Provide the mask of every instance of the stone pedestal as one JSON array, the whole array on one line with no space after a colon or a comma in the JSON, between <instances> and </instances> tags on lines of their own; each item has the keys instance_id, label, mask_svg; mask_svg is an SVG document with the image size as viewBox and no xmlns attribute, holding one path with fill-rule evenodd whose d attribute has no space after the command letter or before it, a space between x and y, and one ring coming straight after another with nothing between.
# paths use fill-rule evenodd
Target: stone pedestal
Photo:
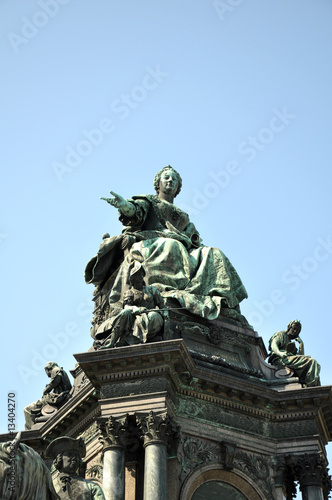
<instances>
[{"instance_id":1,"label":"stone pedestal","mask_svg":"<svg viewBox=\"0 0 332 500\"><path fill-rule=\"evenodd\" d=\"M170 330L174 339L76 354L78 364L73 372L75 379L73 396L70 401L37 428L22 433L22 441L42 454L48 442L59 436L82 437L86 444L86 477L103 484L106 500L191 500L197 490L203 491L206 484L229 491L237 490L242 497L252 500L291 500L298 485L304 499L327 500L331 485L324 446L332 438L332 397L331 386L303 388L293 373L281 373L264 361L266 351L261 339L251 329L222 321L208 322L187 318L170 319ZM0 441L9 441L13 436L2 435Z\"/></svg>"},{"instance_id":2,"label":"stone pedestal","mask_svg":"<svg viewBox=\"0 0 332 500\"><path fill-rule=\"evenodd\" d=\"M304 495L323 488L312 483L305 485L300 477L298 460L307 454L320 456L327 476L324 448L330 429L332 412L330 387L302 388L292 375L280 380L260 356L262 346L252 333L243 329L239 338L227 334L227 342L244 353L236 369L222 356L222 346L216 352L215 343L221 341L224 329L219 337L214 330L213 342L203 338L201 328L194 328L190 333L188 324L184 333L187 337L186 341L179 339L81 354L76 357L93 385L100 390L101 418L118 418L127 413L135 418L141 433L139 438L145 449L145 461L136 478L136 485L142 485L142 496L135 496L140 500L151 500L151 492L165 499L170 478L167 464L171 456L177 455L179 482L175 498L173 489L171 499L190 500L195 490L208 479L233 485L249 498L260 500L291 499L297 483L301 484ZM174 439L160 430L168 428L161 415L167 415L180 426L182 437L177 452L170 452L169 443ZM204 344L198 355L198 343ZM150 423L148 416L150 412L154 412Z\"/></svg>"}]
</instances>

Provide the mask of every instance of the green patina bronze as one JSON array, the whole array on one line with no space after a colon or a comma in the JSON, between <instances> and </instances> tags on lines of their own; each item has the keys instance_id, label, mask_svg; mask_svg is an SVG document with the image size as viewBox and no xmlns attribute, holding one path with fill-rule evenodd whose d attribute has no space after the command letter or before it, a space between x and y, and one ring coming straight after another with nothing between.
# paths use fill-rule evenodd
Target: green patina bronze
<instances>
[{"instance_id":1,"label":"green patina bronze","mask_svg":"<svg viewBox=\"0 0 332 500\"><path fill-rule=\"evenodd\" d=\"M25 500L29 499L44 500L61 500L57 494L52 483L52 478L51 474L42 458L30 447L20 442L21 436L21 431L14 440L0 444L0 499L3 500Z\"/></svg>"},{"instance_id":2,"label":"green patina bronze","mask_svg":"<svg viewBox=\"0 0 332 500\"><path fill-rule=\"evenodd\" d=\"M76 474L80 461L86 454L86 449L84 440L80 438L76 439L64 436L56 439L49 444L46 450L46 456L53 458L53 464L58 473L53 479L54 488L56 492L61 500L105 500L103 492L100 486L95 482L90 480L86 480Z\"/></svg>"},{"instance_id":3,"label":"green patina bronze","mask_svg":"<svg viewBox=\"0 0 332 500\"><path fill-rule=\"evenodd\" d=\"M320 380L319 376L320 370L320 366L317 361L309 356L304 355L304 345L302 340L299 336L301 329L301 322L294 320L289 323L286 330L277 332L272 336L269 342L269 350L271 351L268 360L269 362L277 366L282 367L286 366L294 371L295 375L299 377L300 383L306 386L320 386ZM294 342L294 340L299 343L297 348Z\"/></svg>"},{"instance_id":4,"label":"green patina bronze","mask_svg":"<svg viewBox=\"0 0 332 500\"><path fill-rule=\"evenodd\" d=\"M45 371L48 377L51 379L44 389L42 398L32 403L24 408L25 424L26 429L29 430L35 423L37 418L41 416L42 408L48 405L58 409L61 406L67 401L72 385L66 372L55 362L51 361L45 365Z\"/></svg>"},{"instance_id":5,"label":"green patina bronze","mask_svg":"<svg viewBox=\"0 0 332 500\"><path fill-rule=\"evenodd\" d=\"M157 333L161 330L164 324L163 315L168 312L164 307L164 301L158 289L152 286L144 286L144 279L145 271L140 263L136 262L130 273L130 288L124 295L122 308L114 307L111 311L110 317L101 324L96 333L95 338L97 339L94 344L95 348L106 348L128 344L145 343L155 337Z\"/></svg>"},{"instance_id":6,"label":"green patina bronze","mask_svg":"<svg viewBox=\"0 0 332 500\"><path fill-rule=\"evenodd\" d=\"M127 200L112 191L112 198L102 198L119 210L120 220L125 227L121 235L110 237L106 235L97 254L88 264L85 271L86 282L102 286L111 275L115 277L109 300L111 308L122 307L123 297L129 287L130 272L136 262L140 262L145 272L145 285L156 287L165 299L175 299L179 305L194 315L212 320L221 315L240 321L244 320L240 313L239 304L248 295L236 271L228 259L219 249L203 245L198 232L187 214L173 204L174 199L181 189L182 181L180 176L172 167L168 166L156 174L154 182L157 195L136 196Z\"/></svg>"}]
</instances>

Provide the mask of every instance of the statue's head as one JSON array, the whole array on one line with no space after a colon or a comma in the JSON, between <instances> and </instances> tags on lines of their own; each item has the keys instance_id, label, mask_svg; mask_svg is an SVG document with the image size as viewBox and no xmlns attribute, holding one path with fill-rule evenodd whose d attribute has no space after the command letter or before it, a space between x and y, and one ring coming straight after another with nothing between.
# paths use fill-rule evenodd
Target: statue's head
<instances>
[{"instance_id":1,"label":"statue's head","mask_svg":"<svg viewBox=\"0 0 332 500\"><path fill-rule=\"evenodd\" d=\"M75 439L65 436L56 439L50 443L46 450L46 455L51 458L53 458L53 464L56 469L67 474L74 474L78 469L80 461L86 454L86 450L83 438Z\"/></svg>"},{"instance_id":2,"label":"statue's head","mask_svg":"<svg viewBox=\"0 0 332 500\"><path fill-rule=\"evenodd\" d=\"M177 179L178 183L178 188L174 196L174 197L178 195L182 187L182 179L180 175L174 168L169 165L167 166L166 166L162 169L155 175L154 182L154 187L158 195L159 189L160 181L162 174L167 171L170 170L174 173Z\"/></svg>"},{"instance_id":3,"label":"statue's head","mask_svg":"<svg viewBox=\"0 0 332 500\"><path fill-rule=\"evenodd\" d=\"M56 363L57 362L51 361L47 363L46 364L44 368L46 373L50 378L51 374L51 373L54 367L56 367L59 365Z\"/></svg>"},{"instance_id":4,"label":"statue's head","mask_svg":"<svg viewBox=\"0 0 332 500\"><path fill-rule=\"evenodd\" d=\"M295 339L300 333L302 326L300 321L298 320L292 320L287 326L287 332L289 336L289 337Z\"/></svg>"}]
</instances>

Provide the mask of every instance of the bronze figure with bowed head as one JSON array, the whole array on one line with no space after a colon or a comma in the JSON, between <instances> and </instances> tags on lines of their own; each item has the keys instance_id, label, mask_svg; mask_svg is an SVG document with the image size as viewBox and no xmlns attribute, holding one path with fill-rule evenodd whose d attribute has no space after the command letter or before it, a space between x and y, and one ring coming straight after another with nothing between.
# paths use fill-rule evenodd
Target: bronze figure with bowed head
<instances>
[{"instance_id":1,"label":"bronze figure with bowed head","mask_svg":"<svg viewBox=\"0 0 332 500\"><path fill-rule=\"evenodd\" d=\"M269 345L270 354L268 360L272 364L281 367L285 366L293 370L302 385L308 387L321 385L319 376L320 372L320 366L316 360L304 354L304 344L299 335L301 331L301 323L297 320L293 320L288 325L286 330L277 332L270 338ZM299 343L297 348L295 342Z\"/></svg>"}]
</instances>

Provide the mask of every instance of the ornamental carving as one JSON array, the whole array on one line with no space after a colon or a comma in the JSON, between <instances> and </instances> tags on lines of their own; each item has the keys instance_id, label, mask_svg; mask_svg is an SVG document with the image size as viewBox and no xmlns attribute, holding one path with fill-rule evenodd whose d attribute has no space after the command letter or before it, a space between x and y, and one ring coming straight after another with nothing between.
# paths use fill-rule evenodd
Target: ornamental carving
<instances>
[{"instance_id":1,"label":"ornamental carving","mask_svg":"<svg viewBox=\"0 0 332 500\"><path fill-rule=\"evenodd\" d=\"M176 449L180 438L180 428L170 416L166 413L157 415L152 410L147 416L138 420L138 426L141 431L145 447L146 446L152 443L162 443L166 445L168 449Z\"/></svg>"},{"instance_id":2,"label":"ornamental carving","mask_svg":"<svg viewBox=\"0 0 332 500\"><path fill-rule=\"evenodd\" d=\"M89 383L89 380L87 376L85 375L87 374L83 374L83 376L80 382L77 387L77 390L81 390L84 387Z\"/></svg>"},{"instance_id":3,"label":"ornamental carving","mask_svg":"<svg viewBox=\"0 0 332 500\"><path fill-rule=\"evenodd\" d=\"M221 342L233 345L242 348L246 353L250 353L252 347L246 342L242 340L238 337L234 335L234 333L227 330L216 325L215 325L207 329L207 337L210 342L215 345L219 345Z\"/></svg>"},{"instance_id":4,"label":"ornamental carving","mask_svg":"<svg viewBox=\"0 0 332 500\"><path fill-rule=\"evenodd\" d=\"M103 476L103 466L99 464L95 464L86 470L86 476L95 479L101 479Z\"/></svg>"},{"instance_id":5,"label":"ornamental carving","mask_svg":"<svg viewBox=\"0 0 332 500\"><path fill-rule=\"evenodd\" d=\"M203 337L207 337L209 333L209 327L203 325L195 322L190 322L186 321L186 322L177 323L174 329L182 335L185 334L194 334L199 335Z\"/></svg>"},{"instance_id":6,"label":"ornamental carving","mask_svg":"<svg viewBox=\"0 0 332 500\"><path fill-rule=\"evenodd\" d=\"M181 466L181 476L183 477L192 470L203 464L214 463L222 463L222 451L219 445L197 439L186 437L179 451L179 454Z\"/></svg>"},{"instance_id":7,"label":"ornamental carving","mask_svg":"<svg viewBox=\"0 0 332 500\"><path fill-rule=\"evenodd\" d=\"M274 484L285 488L287 498L291 499L296 497L296 482L299 482L301 489L312 486L322 488L323 492L324 500L327 500L331 491L331 477L328 473L327 465L323 456L317 452L312 454L278 456L273 459L272 464L274 475Z\"/></svg>"},{"instance_id":8,"label":"ornamental carving","mask_svg":"<svg viewBox=\"0 0 332 500\"><path fill-rule=\"evenodd\" d=\"M313 454L305 454L299 457L293 457L293 465L296 477L300 484L301 488L309 486L316 486L324 488L324 497L328 499L328 495L331 490L331 478L328 473L328 468L326 467L326 463L323 457L318 453Z\"/></svg>"},{"instance_id":9,"label":"ornamental carving","mask_svg":"<svg viewBox=\"0 0 332 500\"><path fill-rule=\"evenodd\" d=\"M113 447L120 447L125 449L130 452L136 451L139 446L139 435L137 426L135 421L129 420L128 414L126 417L118 418L111 416L107 421L100 424L100 428L102 432L100 439L103 445L103 450L104 452Z\"/></svg>"},{"instance_id":10,"label":"ornamental carving","mask_svg":"<svg viewBox=\"0 0 332 500\"><path fill-rule=\"evenodd\" d=\"M296 497L297 492L296 485L296 481L291 461L290 455L280 455L272 458L272 462L271 463L273 471L273 482L275 487L281 487L285 489L286 493L286 498L290 500Z\"/></svg>"},{"instance_id":11,"label":"ornamental carving","mask_svg":"<svg viewBox=\"0 0 332 500\"><path fill-rule=\"evenodd\" d=\"M215 425L220 424L231 428L256 434L262 436L266 435L267 431L263 424L263 420L250 417L250 416L239 413L231 412L219 406L214 406L214 405L186 398L187 399L181 399L178 404L178 410L180 415L196 420L202 420L207 423Z\"/></svg>"},{"instance_id":12,"label":"ornamental carving","mask_svg":"<svg viewBox=\"0 0 332 500\"><path fill-rule=\"evenodd\" d=\"M94 421L86 430L78 436L83 438L85 443L87 443L93 439L98 433L99 435L99 429L98 425L96 421Z\"/></svg>"},{"instance_id":13,"label":"ornamental carving","mask_svg":"<svg viewBox=\"0 0 332 500\"><path fill-rule=\"evenodd\" d=\"M261 457L262 456L250 455L239 450L236 454L234 461L234 465L238 468L242 470L249 476L254 476L258 479L265 481L269 475L269 467L266 460Z\"/></svg>"},{"instance_id":14,"label":"ornamental carving","mask_svg":"<svg viewBox=\"0 0 332 500\"><path fill-rule=\"evenodd\" d=\"M274 423L271 427L271 437L278 439L283 439L293 437L294 435L309 436L314 435L318 432L317 429L317 425L315 421L299 420L301 421L295 421L278 423Z\"/></svg>"},{"instance_id":15,"label":"ornamental carving","mask_svg":"<svg viewBox=\"0 0 332 500\"><path fill-rule=\"evenodd\" d=\"M273 489L273 484L270 472L270 466L269 461L266 457L259 455L254 455L246 453L242 451L236 451L234 462L234 467L245 473L249 477L253 479L259 488L260 487L265 493L267 500L274 500Z\"/></svg>"}]
</instances>

